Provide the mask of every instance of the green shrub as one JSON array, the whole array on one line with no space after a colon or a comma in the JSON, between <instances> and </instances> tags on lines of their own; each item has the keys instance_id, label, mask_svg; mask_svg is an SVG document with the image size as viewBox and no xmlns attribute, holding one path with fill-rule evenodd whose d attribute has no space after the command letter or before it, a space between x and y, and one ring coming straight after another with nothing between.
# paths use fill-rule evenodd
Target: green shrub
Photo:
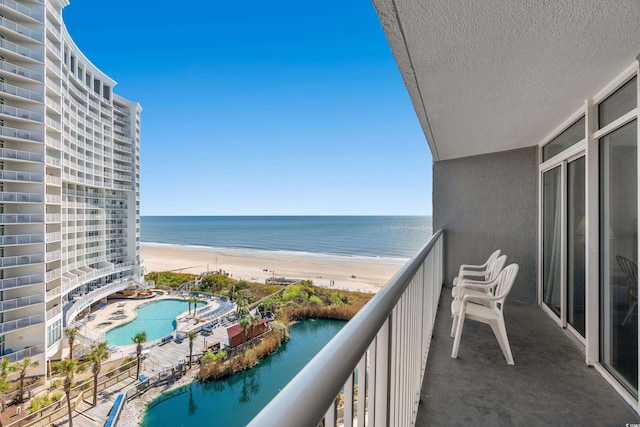
<instances>
[{"instance_id":1,"label":"green shrub","mask_svg":"<svg viewBox=\"0 0 640 427\"><path fill-rule=\"evenodd\" d=\"M309 298L309 302L314 305L322 305L323 303L322 299L315 295L314 295Z\"/></svg>"}]
</instances>

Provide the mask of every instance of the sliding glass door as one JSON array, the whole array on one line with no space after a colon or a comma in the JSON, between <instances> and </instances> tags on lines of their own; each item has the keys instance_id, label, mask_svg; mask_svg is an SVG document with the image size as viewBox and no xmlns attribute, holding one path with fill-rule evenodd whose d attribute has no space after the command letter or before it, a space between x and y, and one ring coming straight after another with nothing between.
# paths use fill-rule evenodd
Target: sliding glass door
<instances>
[{"instance_id":1,"label":"sliding glass door","mask_svg":"<svg viewBox=\"0 0 640 427\"><path fill-rule=\"evenodd\" d=\"M542 181L543 189L542 213L543 229L543 264L542 301L557 317L562 326L570 326L580 336L585 337L585 174L585 159L583 154L578 157L560 160L559 165L544 172Z\"/></svg>"},{"instance_id":2,"label":"sliding glass door","mask_svg":"<svg viewBox=\"0 0 640 427\"><path fill-rule=\"evenodd\" d=\"M566 290L567 312L567 324L573 327L581 336L585 337L585 311L586 267L585 248L586 210L585 157L583 156L567 163L567 283Z\"/></svg>"},{"instance_id":3,"label":"sliding glass door","mask_svg":"<svg viewBox=\"0 0 640 427\"><path fill-rule=\"evenodd\" d=\"M638 381L638 300L637 277L638 247L637 217L638 213L637 162L637 121L634 120L600 139L600 289L600 355L602 364L633 394L637 395Z\"/></svg>"}]
</instances>

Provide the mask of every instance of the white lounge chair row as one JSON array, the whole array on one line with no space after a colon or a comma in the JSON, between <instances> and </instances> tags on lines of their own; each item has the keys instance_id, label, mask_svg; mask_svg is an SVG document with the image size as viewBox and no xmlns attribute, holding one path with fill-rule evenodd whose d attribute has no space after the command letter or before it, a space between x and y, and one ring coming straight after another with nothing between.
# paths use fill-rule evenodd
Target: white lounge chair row
<instances>
[{"instance_id":1,"label":"white lounge chair row","mask_svg":"<svg viewBox=\"0 0 640 427\"><path fill-rule=\"evenodd\" d=\"M451 311L453 319L451 333L454 340L451 358L457 358L465 319L473 320L490 325L497 339L508 365L514 365L514 361L507 336L503 313L504 302L513 285L518 272L519 266L515 263L505 267L507 255L500 255L501 251L497 249L483 265L461 265L458 274L453 283Z\"/></svg>"}]
</instances>

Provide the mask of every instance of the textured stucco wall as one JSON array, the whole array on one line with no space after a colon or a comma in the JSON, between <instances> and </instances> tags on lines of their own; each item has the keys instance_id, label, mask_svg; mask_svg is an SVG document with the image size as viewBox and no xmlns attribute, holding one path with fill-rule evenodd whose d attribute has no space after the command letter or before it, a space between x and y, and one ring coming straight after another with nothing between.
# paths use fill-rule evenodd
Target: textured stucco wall
<instances>
[{"instance_id":1,"label":"textured stucco wall","mask_svg":"<svg viewBox=\"0 0 640 427\"><path fill-rule=\"evenodd\" d=\"M434 230L445 229L445 281L449 284L457 273L459 265L463 263L483 263L492 251L499 248L507 255L507 265L515 261L521 268L509 298L534 303L536 299L537 208L537 147L521 149L451 160L435 162L433 172L433 218Z\"/></svg>"}]
</instances>

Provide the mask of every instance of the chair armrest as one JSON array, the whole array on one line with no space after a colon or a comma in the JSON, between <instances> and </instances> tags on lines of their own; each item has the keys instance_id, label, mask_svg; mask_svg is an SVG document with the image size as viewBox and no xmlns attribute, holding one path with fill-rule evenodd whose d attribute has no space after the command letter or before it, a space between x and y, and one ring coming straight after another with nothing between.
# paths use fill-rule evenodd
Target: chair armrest
<instances>
[{"instance_id":1,"label":"chair armrest","mask_svg":"<svg viewBox=\"0 0 640 427\"><path fill-rule=\"evenodd\" d=\"M489 274L489 271L485 270L481 270L483 271L464 271L458 274L458 280L467 280L467 278L482 278L482 280L486 279ZM475 280L473 279L468 279L471 280Z\"/></svg>"}]
</instances>

